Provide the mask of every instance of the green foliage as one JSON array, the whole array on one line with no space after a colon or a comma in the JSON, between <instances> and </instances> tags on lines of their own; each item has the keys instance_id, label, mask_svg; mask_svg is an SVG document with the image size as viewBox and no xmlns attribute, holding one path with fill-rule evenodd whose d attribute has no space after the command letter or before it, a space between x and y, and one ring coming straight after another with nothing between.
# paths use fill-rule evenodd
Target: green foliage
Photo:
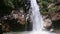
<instances>
[{"instance_id":1,"label":"green foliage","mask_svg":"<svg viewBox=\"0 0 60 34\"><path fill-rule=\"evenodd\" d=\"M59 8L60 9L58 6L52 7L48 9L47 7L51 4L59 0L38 0L38 3L40 7L42 15L43 14L44 15L51 11L55 11L59 9L56 8ZM24 0L4 0L5 5L12 8L20 7L20 5L23 6L21 5L23 2L22 3L20 2Z\"/></svg>"},{"instance_id":2,"label":"green foliage","mask_svg":"<svg viewBox=\"0 0 60 34\"><path fill-rule=\"evenodd\" d=\"M57 0L38 0L38 3L41 9L41 12L44 15L47 14L48 12L55 11L59 10L60 8L59 8L60 6L59 7L58 6L54 6L48 9L48 6L53 3L54 4L54 2L56 3L55 1ZM58 7L59 9L57 9ZM57 1L58 1L58 0Z\"/></svg>"},{"instance_id":3,"label":"green foliage","mask_svg":"<svg viewBox=\"0 0 60 34\"><path fill-rule=\"evenodd\" d=\"M47 2L48 1L42 0L38 0L40 8L41 8L41 13L44 14L46 13L46 10L45 9L47 5L46 6Z\"/></svg>"},{"instance_id":4,"label":"green foliage","mask_svg":"<svg viewBox=\"0 0 60 34\"><path fill-rule=\"evenodd\" d=\"M60 10L60 6L54 6L56 7L49 8L49 12L54 11L59 11Z\"/></svg>"},{"instance_id":5,"label":"green foliage","mask_svg":"<svg viewBox=\"0 0 60 34\"><path fill-rule=\"evenodd\" d=\"M5 5L10 7L14 8L14 6L13 1L15 0L4 0Z\"/></svg>"},{"instance_id":6,"label":"green foliage","mask_svg":"<svg viewBox=\"0 0 60 34\"><path fill-rule=\"evenodd\" d=\"M20 0L4 0L5 5L10 7L13 8L17 7L20 1L21 3L21 0Z\"/></svg>"}]
</instances>

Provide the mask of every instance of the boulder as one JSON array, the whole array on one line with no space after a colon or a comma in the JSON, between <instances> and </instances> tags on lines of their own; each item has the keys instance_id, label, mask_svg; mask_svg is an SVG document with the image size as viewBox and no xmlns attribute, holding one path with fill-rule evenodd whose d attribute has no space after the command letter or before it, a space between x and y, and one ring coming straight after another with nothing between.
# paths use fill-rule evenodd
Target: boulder
<instances>
[{"instance_id":1,"label":"boulder","mask_svg":"<svg viewBox=\"0 0 60 34\"><path fill-rule=\"evenodd\" d=\"M46 16L43 18L44 23L43 21L43 29L48 29L49 31L52 27L52 23L51 19Z\"/></svg>"}]
</instances>

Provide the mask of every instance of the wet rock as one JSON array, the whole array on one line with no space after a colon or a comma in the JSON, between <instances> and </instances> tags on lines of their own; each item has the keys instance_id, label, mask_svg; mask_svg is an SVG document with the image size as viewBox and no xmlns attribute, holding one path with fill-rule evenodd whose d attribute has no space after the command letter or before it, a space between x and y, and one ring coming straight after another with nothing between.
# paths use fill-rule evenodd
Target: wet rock
<instances>
[{"instance_id":1,"label":"wet rock","mask_svg":"<svg viewBox=\"0 0 60 34\"><path fill-rule=\"evenodd\" d=\"M22 24L22 25L26 23L26 19L24 15L22 10L18 11L19 10L13 10L11 14L11 18L17 20L17 23Z\"/></svg>"},{"instance_id":2,"label":"wet rock","mask_svg":"<svg viewBox=\"0 0 60 34\"><path fill-rule=\"evenodd\" d=\"M15 11L11 12L11 14L3 16L0 20L2 24L2 31L5 32L13 31L13 30L21 28L19 29L22 30L20 29L24 30L25 28L26 20L24 15L23 14L19 12L14 10Z\"/></svg>"},{"instance_id":3,"label":"wet rock","mask_svg":"<svg viewBox=\"0 0 60 34\"><path fill-rule=\"evenodd\" d=\"M2 31L5 32L9 32L10 30L10 28L8 24L2 24Z\"/></svg>"},{"instance_id":4,"label":"wet rock","mask_svg":"<svg viewBox=\"0 0 60 34\"><path fill-rule=\"evenodd\" d=\"M25 24L26 23L26 19L25 19L24 15L20 15L22 16L18 16L18 22L21 24Z\"/></svg>"},{"instance_id":5,"label":"wet rock","mask_svg":"<svg viewBox=\"0 0 60 34\"><path fill-rule=\"evenodd\" d=\"M43 29L48 29L49 31L52 27L52 23L51 19L50 19L45 16L43 20L44 21L43 25Z\"/></svg>"},{"instance_id":6,"label":"wet rock","mask_svg":"<svg viewBox=\"0 0 60 34\"><path fill-rule=\"evenodd\" d=\"M44 22L43 25L45 29L50 29L50 31L54 31L55 29L60 29L60 10L54 11L53 12L50 12L48 13L48 16L46 16L44 17ZM53 29L52 28L53 28ZM52 30L51 30L52 29Z\"/></svg>"}]
</instances>

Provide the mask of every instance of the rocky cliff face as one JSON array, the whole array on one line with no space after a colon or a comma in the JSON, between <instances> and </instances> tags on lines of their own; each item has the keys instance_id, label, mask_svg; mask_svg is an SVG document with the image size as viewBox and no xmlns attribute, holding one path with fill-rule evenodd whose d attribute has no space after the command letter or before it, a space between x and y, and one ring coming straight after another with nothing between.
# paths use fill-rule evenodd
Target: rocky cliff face
<instances>
[{"instance_id":1,"label":"rocky cliff face","mask_svg":"<svg viewBox=\"0 0 60 34\"><path fill-rule=\"evenodd\" d=\"M50 11L49 15L52 21L55 21L60 20L60 9L59 11L51 12Z\"/></svg>"},{"instance_id":2,"label":"rocky cliff face","mask_svg":"<svg viewBox=\"0 0 60 34\"><path fill-rule=\"evenodd\" d=\"M48 15L46 17L45 15L44 22L44 28L49 29L47 30L51 29L49 30L54 29L60 29L60 10L57 11L49 12L48 11Z\"/></svg>"},{"instance_id":3,"label":"rocky cliff face","mask_svg":"<svg viewBox=\"0 0 60 34\"><path fill-rule=\"evenodd\" d=\"M24 27L27 22L24 15L22 14L24 13L21 13L17 10L12 10L11 14L5 16L0 19L2 26L2 30L5 32L7 32L15 29L24 28L25 30L25 27ZM21 28L21 26L22 26L22 27ZM24 29L22 29L22 30L23 30Z\"/></svg>"}]
</instances>

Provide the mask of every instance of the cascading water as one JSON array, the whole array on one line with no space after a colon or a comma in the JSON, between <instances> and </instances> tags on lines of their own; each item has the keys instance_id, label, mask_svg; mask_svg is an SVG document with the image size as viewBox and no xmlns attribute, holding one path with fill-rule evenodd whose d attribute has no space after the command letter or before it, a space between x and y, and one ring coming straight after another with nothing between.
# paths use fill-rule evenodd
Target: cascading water
<instances>
[{"instance_id":1,"label":"cascading water","mask_svg":"<svg viewBox=\"0 0 60 34\"><path fill-rule=\"evenodd\" d=\"M31 18L33 22L33 31L38 31L42 30L42 16L39 11L39 7L36 1L37 0L31 0L31 2L32 14Z\"/></svg>"},{"instance_id":2,"label":"cascading water","mask_svg":"<svg viewBox=\"0 0 60 34\"><path fill-rule=\"evenodd\" d=\"M33 31L29 34L41 34L39 33L44 34L56 34L54 33L47 32L42 30L43 26L43 20L42 16L39 11L39 7L36 1L37 0L30 0L31 2L31 8L32 14L31 15L31 19L33 23Z\"/></svg>"}]
</instances>

